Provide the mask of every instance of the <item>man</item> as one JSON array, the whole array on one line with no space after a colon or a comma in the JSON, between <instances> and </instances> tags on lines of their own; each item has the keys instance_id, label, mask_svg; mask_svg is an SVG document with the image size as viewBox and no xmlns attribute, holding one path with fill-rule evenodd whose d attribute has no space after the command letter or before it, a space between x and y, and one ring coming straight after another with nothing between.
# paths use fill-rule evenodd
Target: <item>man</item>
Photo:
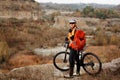
<instances>
[{"instance_id":1,"label":"man","mask_svg":"<svg viewBox=\"0 0 120 80\"><path fill-rule=\"evenodd\" d=\"M79 76L80 74L80 67L79 56L78 51L80 51L76 48L74 46L75 37L77 36L76 34L79 29L78 29L76 24L76 20L70 20L69 22L70 26L69 33L68 32L68 37L67 38L69 39L65 39L69 41L70 52L69 61L70 66L69 75L66 75L63 77L68 78L73 78L73 75L75 75ZM75 61L77 62L77 69L75 74L73 74ZM82 32L79 36L82 36L80 35L85 33L84 32L80 30ZM84 41L84 37L83 35L83 39Z\"/></svg>"}]
</instances>

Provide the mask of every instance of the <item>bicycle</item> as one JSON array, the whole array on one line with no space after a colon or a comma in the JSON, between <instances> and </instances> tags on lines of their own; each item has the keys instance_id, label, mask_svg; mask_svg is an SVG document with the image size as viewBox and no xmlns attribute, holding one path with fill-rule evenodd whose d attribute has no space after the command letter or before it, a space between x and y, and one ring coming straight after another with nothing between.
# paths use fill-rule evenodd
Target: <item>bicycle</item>
<instances>
[{"instance_id":1,"label":"bicycle","mask_svg":"<svg viewBox=\"0 0 120 80\"><path fill-rule=\"evenodd\" d=\"M80 68L82 66L85 71L90 75L96 75L100 73L102 69L102 64L100 60L97 55L95 55L94 53L88 52L86 53L85 54L84 49L80 51L79 50L79 54ZM67 43L65 47L66 47L66 50L58 53L54 56L53 61L54 66L59 70L62 71L68 71L69 69L69 55L68 48L69 50L68 45Z\"/></svg>"}]
</instances>

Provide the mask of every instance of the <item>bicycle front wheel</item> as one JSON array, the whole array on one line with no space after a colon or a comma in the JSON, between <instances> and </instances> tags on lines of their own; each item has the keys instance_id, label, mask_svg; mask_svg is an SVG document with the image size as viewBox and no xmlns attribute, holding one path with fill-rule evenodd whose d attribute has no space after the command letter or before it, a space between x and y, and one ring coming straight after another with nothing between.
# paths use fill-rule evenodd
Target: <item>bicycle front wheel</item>
<instances>
[{"instance_id":1,"label":"bicycle front wheel","mask_svg":"<svg viewBox=\"0 0 120 80\"><path fill-rule=\"evenodd\" d=\"M67 52L60 52L58 53L54 56L53 63L56 68L62 71L66 71L69 70L69 53Z\"/></svg>"},{"instance_id":2,"label":"bicycle front wheel","mask_svg":"<svg viewBox=\"0 0 120 80\"><path fill-rule=\"evenodd\" d=\"M96 55L92 53L86 53L83 57L83 67L86 72L91 75L95 75L99 74L102 68L102 64L100 60L97 56L98 55Z\"/></svg>"}]
</instances>

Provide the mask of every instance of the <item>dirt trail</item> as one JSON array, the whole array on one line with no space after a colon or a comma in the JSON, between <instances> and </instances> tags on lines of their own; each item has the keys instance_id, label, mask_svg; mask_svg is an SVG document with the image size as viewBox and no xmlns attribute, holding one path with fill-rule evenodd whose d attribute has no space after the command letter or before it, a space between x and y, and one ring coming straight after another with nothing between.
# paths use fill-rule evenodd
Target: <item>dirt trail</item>
<instances>
[{"instance_id":1,"label":"dirt trail","mask_svg":"<svg viewBox=\"0 0 120 80\"><path fill-rule=\"evenodd\" d=\"M53 54L53 55L61 51L65 51L65 47L56 47L54 48L42 49L38 48L34 49L34 52L38 55L42 54L42 55L46 56L47 55Z\"/></svg>"}]
</instances>

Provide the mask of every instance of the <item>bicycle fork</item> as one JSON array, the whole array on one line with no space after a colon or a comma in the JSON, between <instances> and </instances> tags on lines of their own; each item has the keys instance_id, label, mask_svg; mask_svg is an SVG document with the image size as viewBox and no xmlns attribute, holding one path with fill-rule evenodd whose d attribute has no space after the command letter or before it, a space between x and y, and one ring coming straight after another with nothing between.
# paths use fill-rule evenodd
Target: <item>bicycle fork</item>
<instances>
[{"instance_id":1,"label":"bicycle fork","mask_svg":"<svg viewBox=\"0 0 120 80\"><path fill-rule=\"evenodd\" d=\"M67 62L67 58L66 60L67 55L66 54L68 53L65 53L65 56L63 62L66 63Z\"/></svg>"},{"instance_id":2,"label":"bicycle fork","mask_svg":"<svg viewBox=\"0 0 120 80\"><path fill-rule=\"evenodd\" d=\"M67 63L67 58L66 60L67 54L67 48L66 51L63 62L66 63Z\"/></svg>"}]
</instances>

